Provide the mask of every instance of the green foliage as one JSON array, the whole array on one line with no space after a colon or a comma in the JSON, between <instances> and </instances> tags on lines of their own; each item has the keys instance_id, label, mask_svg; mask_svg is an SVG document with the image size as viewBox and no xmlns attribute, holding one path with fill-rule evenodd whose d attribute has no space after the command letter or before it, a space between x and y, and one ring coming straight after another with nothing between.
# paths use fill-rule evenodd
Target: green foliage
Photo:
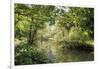
<instances>
[{"instance_id":1,"label":"green foliage","mask_svg":"<svg viewBox=\"0 0 100 69\"><path fill-rule=\"evenodd\" d=\"M59 22L60 26L62 26L66 28L68 31L67 24L69 24L69 29L70 31L71 27L76 27L81 30L78 31L87 31L90 37L93 38L94 38L94 31L93 33L94 29L93 31L94 27L94 9L92 8L85 8L73 7L75 8L71 7L70 8L69 12L66 13L65 11L65 15L58 17L60 18Z\"/></svg>"},{"instance_id":2,"label":"green foliage","mask_svg":"<svg viewBox=\"0 0 100 69\"><path fill-rule=\"evenodd\" d=\"M25 44L21 43L23 44L19 44L21 45L15 48L15 65L20 65L33 64L39 64L48 63L52 63L53 61L49 59L48 58L46 55L46 53L37 49L38 48L30 47L29 45Z\"/></svg>"},{"instance_id":3,"label":"green foliage","mask_svg":"<svg viewBox=\"0 0 100 69\"><path fill-rule=\"evenodd\" d=\"M76 28L72 27L69 33L69 40L74 40L85 41L91 39L89 37L89 33L86 31L82 31L78 29L76 31Z\"/></svg>"},{"instance_id":4,"label":"green foliage","mask_svg":"<svg viewBox=\"0 0 100 69\"><path fill-rule=\"evenodd\" d=\"M15 13L14 17L15 17L14 21L15 21L14 25L15 29L14 28L15 34L15 65L20 65L33 64L52 63L57 62L55 61L54 61L49 58L48 57L48 50L50 50L52 54L57 56L54 56L57 60L59 62L71 61L88 60L93 60L93 53L91 57L91 54L89 53L94 52L93 40L94 38L94 9L92 8L73 7L57 6L45 5L41 5L23 4L15 4L14 7ZM82 54L84 55L85 59L83 58ZM85 53L87 54L86 56L85 58ZM58 55L60 54L61 56ZM64 55L67 54L69 55ZM89 57L88 59L86 58ZM75 51L75 55L74 54ZM78 56L77 54L78 52ZM75 60L74 59L75 56ZM91 58L92 56L92 59Z\"/></svg>"}]
</instances>

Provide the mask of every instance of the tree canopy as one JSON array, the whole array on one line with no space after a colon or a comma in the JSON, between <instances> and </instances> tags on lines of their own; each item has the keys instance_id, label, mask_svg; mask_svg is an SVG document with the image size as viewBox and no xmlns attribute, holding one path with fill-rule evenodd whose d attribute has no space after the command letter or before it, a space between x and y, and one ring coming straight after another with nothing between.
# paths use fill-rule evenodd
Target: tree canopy
<instances>
[{"instance_id":1,"label":"tree canopy","mask_svg":"<svg viewBox=\"0 0 100 69\"><path fill-rule=\"evenodd\" d=\"M17 2L14 6L14 22L15 42L15 63L16 65L23 64L35 64L40 63L65 62L70 61L89 60L93 60L93 51L94 45L93 47L94 35L94 8L76 7L58 6L46 5L42 5L24 4L17 4ZM85 54L83 53L87 54L83 58L82 54ZM54 57L55 56L51 53L55 53L56 56ZM76 51L73 54L72 50ZM77 51L79 52L81 53L77 53ZM49 56L47 55L49 52ZM70 49L71 53L69 51ZM58 55L61 54L61 56ZM52 59L50 58L51 56L52 58ZM67 52L69 53L64 53ZM64 55L67 54L69 55ZM84 53L82 52L84 51ZM92 55L91 53L92 51ZM73 57L74 55L74 59ZM57 59L54 59L55 58ZM52 60L53 59L55 60Z\"/></svg>"}]
</instances>

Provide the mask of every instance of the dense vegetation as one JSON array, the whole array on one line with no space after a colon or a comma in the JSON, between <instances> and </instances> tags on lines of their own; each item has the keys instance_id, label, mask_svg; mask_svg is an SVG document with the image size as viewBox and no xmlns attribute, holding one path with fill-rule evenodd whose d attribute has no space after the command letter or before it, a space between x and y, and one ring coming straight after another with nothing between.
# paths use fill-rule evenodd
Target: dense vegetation
<instances>
[{"instance_id":1,"label":"dense vegetation","mask_svg":"<svg viewBox=\"0 0 100 69\"><path fill-rule=\"evenodd\" d=\"M89 61L94 60L94 21L94 9L92 8L74 7L56 6L39 5L25 4L15 4L14 7L15 13L14 15L15 19L14 23L15 39L15 65L19 65L34 64L53 63L57 62L82 61Z\"/></svg>"}]
</instances>

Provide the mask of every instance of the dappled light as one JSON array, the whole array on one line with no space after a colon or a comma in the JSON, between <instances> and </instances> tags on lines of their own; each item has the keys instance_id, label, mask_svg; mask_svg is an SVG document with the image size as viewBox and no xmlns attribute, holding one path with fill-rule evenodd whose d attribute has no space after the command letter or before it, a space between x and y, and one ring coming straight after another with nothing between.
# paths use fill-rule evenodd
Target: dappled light
<instances>
[{"instance_id":1,"label":"dappled light","mask_svg":"<svg viewBox=\"0 0 100 69\"><path fill-rule=\"evenodd\" d=\"M74 7L60 6L42 5L24 4L15 4L14 7L15 12L14 13L15 18L14 28L15 36L14 40L15 50L15 65L21 65L38 64L55 63L70 62L89 61L93 61L94 59L94 9L92 8Z\"/></svg>"}]
</instances>

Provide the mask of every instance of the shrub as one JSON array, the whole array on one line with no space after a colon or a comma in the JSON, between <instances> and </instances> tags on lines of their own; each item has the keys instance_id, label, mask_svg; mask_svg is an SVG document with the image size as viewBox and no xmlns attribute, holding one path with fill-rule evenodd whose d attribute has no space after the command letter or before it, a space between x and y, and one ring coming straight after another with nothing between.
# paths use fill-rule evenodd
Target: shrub
<instances>
[{"instance_id":1,"label":"shrub","mask_svg":"<svg viewBox=\"0 0 100 69\"><path fill-rule=\"evenodd\" d=\"M21 65L34 64L38 64L49 63L53 62L49 59L48 60L46 53L40 50L38 50L38 48L33 47L29 46L26 44L22 44L21 46L15 47L15 65Z\"/></svg>"}]
</instances>

